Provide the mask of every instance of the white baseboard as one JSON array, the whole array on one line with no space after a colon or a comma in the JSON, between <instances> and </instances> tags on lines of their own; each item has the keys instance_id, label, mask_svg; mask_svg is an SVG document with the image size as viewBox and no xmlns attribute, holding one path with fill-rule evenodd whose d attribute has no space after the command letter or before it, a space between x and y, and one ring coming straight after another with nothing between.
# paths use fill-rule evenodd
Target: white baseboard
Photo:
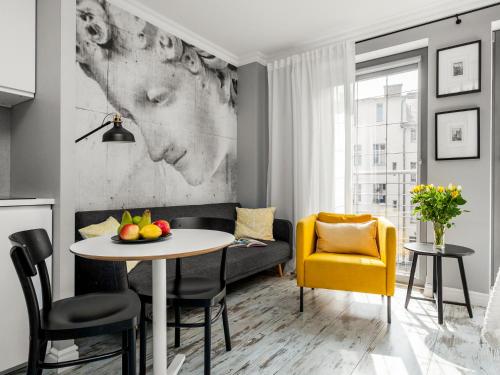
<instances>
[{"instance_id":1,"label":"white baseboard","mask_svg":"<svg viewBox=\"0 0 500 375\"><path fill-rule=\"evenodd\" d=\"M443 287L443 299L448 301L461 302L465 302L464 299L463 291L462 289L447 287ZM487 307L489 299L489 294L472 291L469 291L469 295L472 305L482 307ZM413 287L413 291L419 289L426 298L433 298L432 288L432 284L426 283L424 288L416 286Z\"/></svg>"},{"instance_id":2,"label":"white baseboard","mask_svg":"<svg viewBox=\"0 0 500 375\"><path fill-rule=\"evenodd\" d=\"M74 344L70 346L62 349L58 349L52 346L46 356L45 361L52 363L62 362L71 360L75 360L79 358L78 346ZM67 367L63 368L57 369L57 373L65 372L72 369L74 367Z\"/></svg>"},{"instance_id":3,"label":"white baseboard","mask_svg":"<svg viewBox=\"0 0 500 375\"><path fill-rule=\"evenodd\" d=\"M447 287L443 287L443 299L446 300L460 302L464 302L463 290L461 289ZM489 298L489 294L472 291L469 290L469 294L470 300L472 305L476 306L485 307L488 305Z\"/></svg>"}]
</instances>

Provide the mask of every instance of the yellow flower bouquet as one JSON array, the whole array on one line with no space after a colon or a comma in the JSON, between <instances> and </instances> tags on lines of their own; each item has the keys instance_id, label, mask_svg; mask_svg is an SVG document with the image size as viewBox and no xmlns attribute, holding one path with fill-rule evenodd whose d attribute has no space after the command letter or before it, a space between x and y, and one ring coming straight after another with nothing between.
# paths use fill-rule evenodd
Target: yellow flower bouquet
<instances>
[{"instance_id":1,"label":"yellow flower bouquet","mask_svg":"<svg viewBox=\"0 0 500 375\"><path fill-rule=\"evenodd\" d=\"M434 247L439 250L444 249L444 240L445 230L454 226L452 219L462 214L462 212L468 212L460 207L466 204L466 200L462 196L462 189L460 185L456 186L450 183L447 187L430 185L417 185L411 189L411 202L414 206L413 213L421 222L432 222L434 227Z\"/></svg>"}]
</instances>

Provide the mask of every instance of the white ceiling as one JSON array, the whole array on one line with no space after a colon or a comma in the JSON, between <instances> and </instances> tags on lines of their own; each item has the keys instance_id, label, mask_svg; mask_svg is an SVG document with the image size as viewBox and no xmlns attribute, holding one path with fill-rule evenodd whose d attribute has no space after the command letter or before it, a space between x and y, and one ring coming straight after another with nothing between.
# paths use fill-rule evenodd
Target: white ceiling
<instances>
[{"instance_id":1,"label":"white ceiling","mask_svg":"<svg viewBox=\"0 0 500 375\"><path fill-rule=\"evenodd\" d=\"M309 48L346 37L361 38L416 24L495 2L490 0L304 0L142 0L140 3L184 30L183 35L178 36L203 40L213 52L217 52L238 65L252 61L264 61L288 53Z\"/></svg>"}]
</instances>

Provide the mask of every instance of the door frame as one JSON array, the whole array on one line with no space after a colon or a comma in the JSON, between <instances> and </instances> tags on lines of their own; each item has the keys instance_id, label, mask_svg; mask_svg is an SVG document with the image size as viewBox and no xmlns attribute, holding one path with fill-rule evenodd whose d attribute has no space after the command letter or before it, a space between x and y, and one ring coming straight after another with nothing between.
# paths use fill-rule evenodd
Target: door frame
<instances>
[{"instance_id":1,"label":"door frame","mask_svg":"<svg viewBox=\"0 0 500 375\"><path fill-rule=\"evenodd\" d=\"M376 71L379 66L381 70L389 69L400 63L405 64L406 61L409 64L416 61L418 65L419 75L419 120L418 135L419 139L418 146L418 151L419 159L417 171L417 181L422 184L427 183L428 169L428 94L428 47L382 57L362 62L356 63L356 78L359 72ZM427 262L419 260L418 270L418 277L415 278L414 285L424 287L427 276ZM427 242L427 226L423 222L418 227L418 241ZM397 282L408 283L409 276L397 275ZM421 259L426 257L420 257Z\"/></svg>"}]
</instances>

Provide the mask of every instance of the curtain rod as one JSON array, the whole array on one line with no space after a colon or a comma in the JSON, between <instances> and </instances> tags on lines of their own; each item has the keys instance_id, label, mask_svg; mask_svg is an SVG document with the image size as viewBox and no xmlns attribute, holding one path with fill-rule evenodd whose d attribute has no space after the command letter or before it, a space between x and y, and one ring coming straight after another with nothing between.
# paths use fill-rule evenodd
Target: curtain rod
<instances>
[{"instance_id":1,"label":"curtain rod","mask_svg":"<svg viewBox=\"0 0 500 375\"><path fill-rule=\"evenodd\" d=\"M394 34L420 27L439 22L450 19L457 18L457 24L461 23L458 17L468 14L486 9L500 5L500 1L492 4L457 13L456 14L429 21L419 24L407 27L397 30L378 35L357 41L355 42L356 44L365 42L369 41Z\"/></svg>"}]
</instances>

